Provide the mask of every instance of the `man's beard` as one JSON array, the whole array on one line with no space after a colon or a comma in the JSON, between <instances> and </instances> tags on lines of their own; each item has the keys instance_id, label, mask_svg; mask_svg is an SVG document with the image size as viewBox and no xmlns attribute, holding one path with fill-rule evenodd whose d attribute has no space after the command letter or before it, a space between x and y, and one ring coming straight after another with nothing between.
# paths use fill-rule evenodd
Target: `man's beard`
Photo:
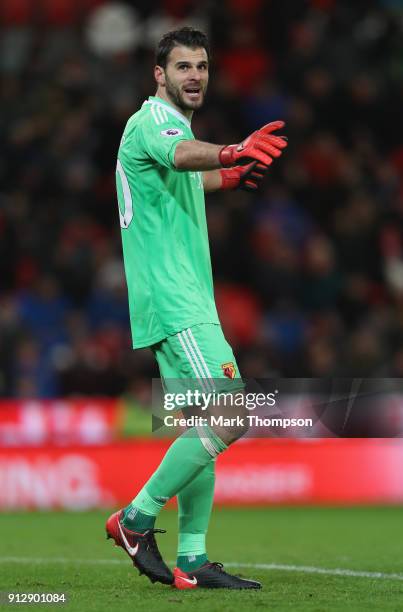
<instances>
[{"instance_id":1,"label":"man's beard","mask_svg":"<svg viewBox=\"0 0 403 612\"><path fill-rule=\"evenodd\" d=\"M205 91L200 84L200 101L191 102L187 102L184 98L180 88L172 83L166 75L166 90L167 94L178 108L185 111L190 110L196 110L202 106L204 101L204 97Z\"/></svg>"}]
</instances>

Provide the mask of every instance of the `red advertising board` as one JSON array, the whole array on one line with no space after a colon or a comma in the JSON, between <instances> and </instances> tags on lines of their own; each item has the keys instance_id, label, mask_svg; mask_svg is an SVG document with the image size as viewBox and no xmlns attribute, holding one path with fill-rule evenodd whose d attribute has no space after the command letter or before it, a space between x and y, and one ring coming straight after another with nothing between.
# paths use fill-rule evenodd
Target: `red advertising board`
<instances>
[{"instance_id":1,"label":"red advertising board","mask_svg":"<svg viewBox=\"0 0 403 612\"><path fill-rule=\"evenodd\" d=\"M223 505L308 504L347 504L402 503L403 499L403 445L402 440L362 439L327 439L323 440L247 440L236 443L217 460L216 502ZM108 506L120 507L130 500L156 468L169 445L169 441L136 439L131 441L98 446L74 446L63 448L53 446L0 449L0 509L25 508L56 508L79 509Z\"/></svg>"},{"instance_id":2,"label":"red advertising board","mask_svg":"<svg viewBox=\"0 0 403 612\"><path fill-rule=\"evenodd\" d=\"M6 400L0 401L0 447L19 446L39 446L50 443L63 446L71 444L96 444L110 442L116 438L116 434L121 430L123 406L119 400L109 399L85 398L87 399L23 400Z\"/></svg>"}]
</instances>

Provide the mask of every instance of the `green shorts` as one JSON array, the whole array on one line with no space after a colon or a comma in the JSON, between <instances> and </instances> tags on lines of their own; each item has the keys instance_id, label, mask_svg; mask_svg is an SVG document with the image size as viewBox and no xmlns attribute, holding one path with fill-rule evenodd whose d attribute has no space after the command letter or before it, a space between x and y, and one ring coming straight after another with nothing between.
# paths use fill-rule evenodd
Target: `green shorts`
<instances>
[{"instance_id":1,"label":"green shorts","mask_svg":"<svg viewBox=\"0 0 403 612\"><path fill-rule=\"evenodd\" d=\"M161 377L166 391L175 392L186 387L207 392L222 392L227 393L242 389L244 385L232 349L226 340L220 324L198 324L168 337L151 347L158 363Z\"/></svg>"}]
</instances>

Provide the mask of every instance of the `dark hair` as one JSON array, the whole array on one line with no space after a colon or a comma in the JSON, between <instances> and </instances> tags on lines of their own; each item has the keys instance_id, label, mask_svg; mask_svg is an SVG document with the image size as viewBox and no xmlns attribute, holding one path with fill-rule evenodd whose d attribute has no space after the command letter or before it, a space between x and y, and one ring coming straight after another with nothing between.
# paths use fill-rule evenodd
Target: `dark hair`
<instances>
[{"instance_id":1,"label":"dark hair","mask_svg":"<svg viewBox=\"0 0 403 612\"><path fill-rule=\"evenodd\" d=\"M206 51L208 59L210 59L210 50L207 36L202 32L191 27L183 27L181 29L169 32L164 35L159 42L156 51L156 64L166 69L166 67L168 56L172 49L176 46L182 45L193 49L198 48L204 48Z\"/></svg>"}]
</instances>

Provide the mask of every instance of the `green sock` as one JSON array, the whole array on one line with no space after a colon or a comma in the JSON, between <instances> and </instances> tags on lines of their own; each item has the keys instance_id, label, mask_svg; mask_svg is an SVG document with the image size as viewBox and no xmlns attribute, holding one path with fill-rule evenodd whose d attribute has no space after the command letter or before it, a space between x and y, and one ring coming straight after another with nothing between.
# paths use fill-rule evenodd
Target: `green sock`
<instances>
[{"instance_id":1,"label":"green sock","mask_svg":"<svg viewBox=\"0 0 403 612\"><path fill-rule=\"evenodd\" d=\"M177 559L177 567L181 569L182 571L187 572L193 571L199 568L208 561L206 553L198 555L194 555L178 556Z\"/></svg>"},{"instance_id":2,"label":"green sock","mask_svg":"<svg viewBox=\"0 0 403 612\"><path fill-rule=\"evenodd\" d=\"M207 425L201 427L191 428L175 440L168 450L158 468L131 503L127 509L123 523L131 530L138 531L148 529L143 525L149 521L144 515L154 517L154 520L165 503L185 487L221 452L228 447ZM126 514L128 518L126 524Z\"/></svg>"},{"instance_id":3,"label":"green sock","mask_svg":"<svg viewBox=\"0 0 403 612\"><path fill-rule=\"evenodd\" d=\"M213 504L215 477L215 460L211 460L191 483L181 490L178 496L179 529L177 563L177 567L187 572L197 569L207 561L205 540Z\"/></svg>"},{"instance_id":4,"label":"green sock","mask_svg":"<svg viewBox=\"0 0 403 612\"><path fill-rule=\"evenodd\" d=\"M139 494L124 510L124 517L122 521L123 525L132 531L143 533L147 530L154 527L157 515L167 500L163 501L158 501L151 498L144 489ZM135 505L137 499L138 506Z\"/></svg>"}]
</instances>

